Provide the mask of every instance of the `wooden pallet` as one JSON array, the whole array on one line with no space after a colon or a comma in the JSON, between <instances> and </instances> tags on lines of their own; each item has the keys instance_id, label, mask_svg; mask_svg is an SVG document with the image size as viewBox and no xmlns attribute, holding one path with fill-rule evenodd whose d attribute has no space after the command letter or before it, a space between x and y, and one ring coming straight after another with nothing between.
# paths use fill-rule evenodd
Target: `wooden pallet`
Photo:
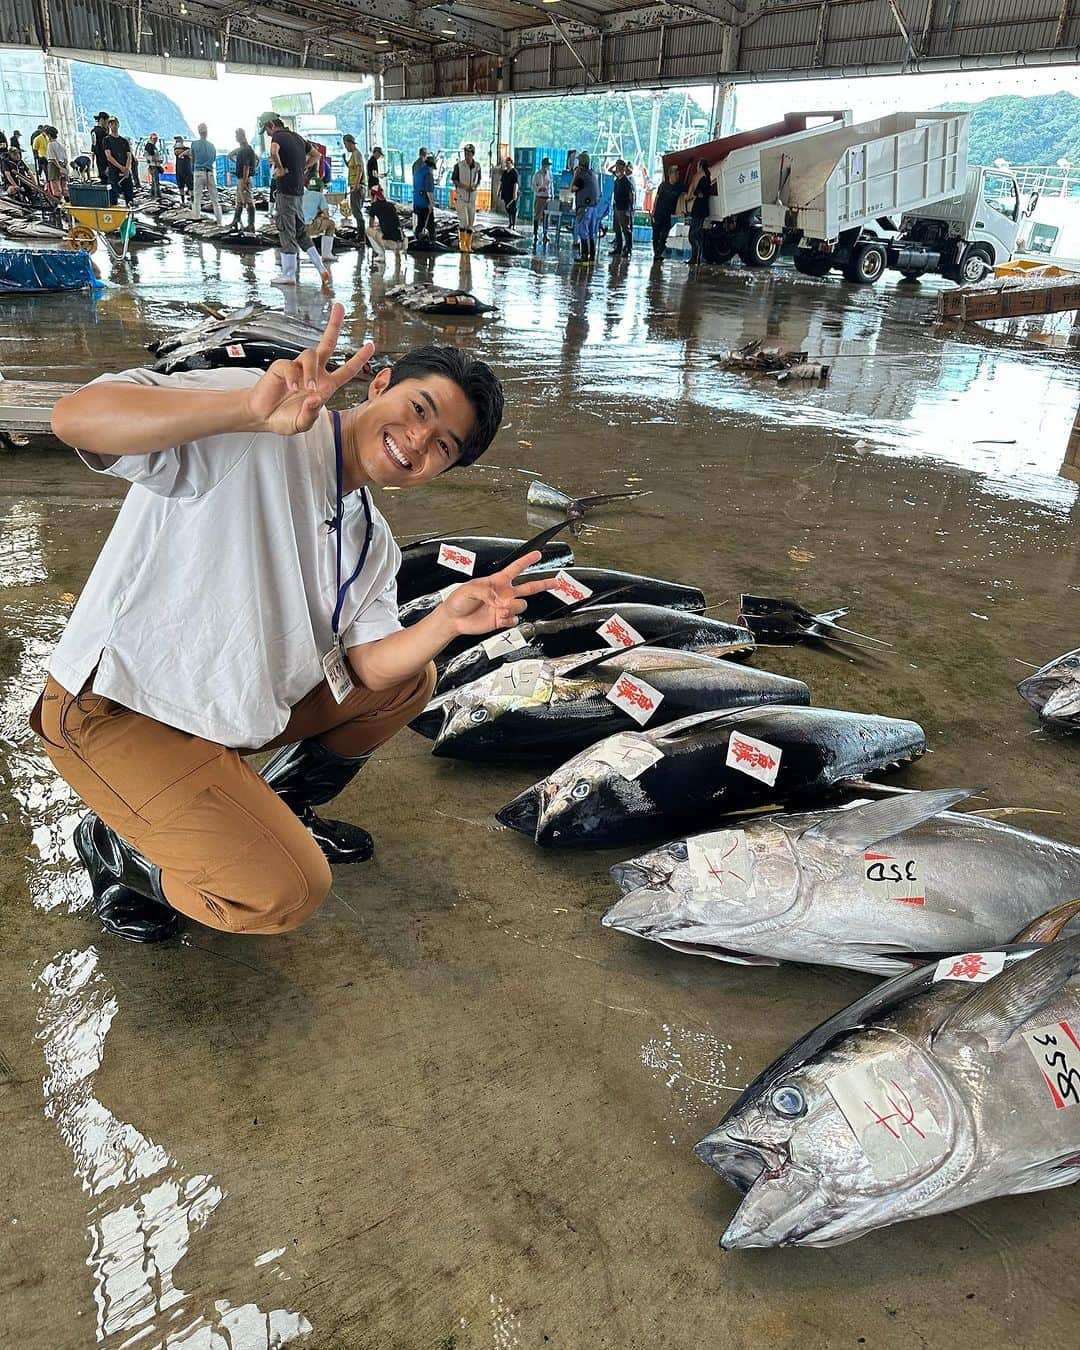
<instances>
[{"instance_id":1,"label":"wooden pallet","mask_svg":"<svg viewBox=\"0 0 1080 1350\"><path fill-rule=\"evenodd\" d=\"M35 435L49 434L52 408L59 399L81 388L81 384L37 381L0 380L0 432Z\"/></svg>"},{"instance_id":2,"label":"wooden pallet","mask_svg":"<svg viewBox=\"0 0 1080 1350\"><path fill-rule=\"evenodd\" d=\"M1040 315L1080 309L1080 275L1047 284L1018 285L1014 282L999 283L992 288L961 288L940 293L938 299L938 320L957 318L962 322Z\"/></svg>"}]
</instances>

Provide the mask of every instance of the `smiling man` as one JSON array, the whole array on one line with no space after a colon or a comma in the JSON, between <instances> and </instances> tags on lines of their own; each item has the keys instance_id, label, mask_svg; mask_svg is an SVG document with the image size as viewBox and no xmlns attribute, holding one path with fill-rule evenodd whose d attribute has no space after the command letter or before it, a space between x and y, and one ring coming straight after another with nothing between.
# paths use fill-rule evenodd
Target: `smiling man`
<instances>
[{"instance_id":1,"label":"smiling man","mask_svg":"<svg viewBox=\"0 0 1080 1350\"><path fill-rule=\"evenodd\" d=\"M332 882L328 865L370 858L372 838L357 825L321 819L313 810L341 792L377 748L425 707L434 683L433 657L454 637L514 626L529 597L552 583L514 581L540 554L531 554L492 577L465 582L427 617L405 630L398 623L395 579L401 554L369 494L371 486L415 487L479 458L498 430L504 400L491 368L453 347L423 347L373 377L366 401L338 414L326 402L357 375L373 349L366 345L333 374L327 371L344 316L337 304L318 347L266 371L222 370L167 377L143 369L103 377L56 404L52 428L92 468L133 484L49 664L48 683L30 719L57 770L91 809L76 829L75 846L90 875L97 911L106 930L139 942L172 937L182 914L214 928L247 933L280 933L298 926L322 903ZM259 775L243 757L260 749L278 750Z\"/></svg>"}]
</instances>

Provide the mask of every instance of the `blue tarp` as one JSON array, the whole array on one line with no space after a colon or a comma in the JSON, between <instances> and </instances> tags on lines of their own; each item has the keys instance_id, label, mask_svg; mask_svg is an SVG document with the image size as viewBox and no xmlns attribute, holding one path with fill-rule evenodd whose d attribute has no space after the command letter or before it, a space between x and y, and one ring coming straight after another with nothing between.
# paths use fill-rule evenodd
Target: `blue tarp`
<instances>
[{"instance_id":1,"label":"blue tarp","mask_svg":"<svg viewBox=\"0 0 1080 1350\"><path fill-rule=\"evenodd\" d=\"M0 249L0 292L55 292L90 287L96 289L103 286L92 267L89 254L84 250L64 250Z\"/></svg>"}]
</instances>

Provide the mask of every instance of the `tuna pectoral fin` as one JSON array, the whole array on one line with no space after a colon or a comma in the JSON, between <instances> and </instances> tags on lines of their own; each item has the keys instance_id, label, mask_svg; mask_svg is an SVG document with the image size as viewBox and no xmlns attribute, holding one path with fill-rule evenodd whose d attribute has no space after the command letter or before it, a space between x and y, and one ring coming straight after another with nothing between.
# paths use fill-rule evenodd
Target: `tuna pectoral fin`
<instances>
[{"instance_id":1,"label":"tuna pectoral fin","mask_svg":"<svg viewBox=\"0 0 1080 1350\"><path fill-rule=\"evenodd\" d=\"M865 848L902 833L930 819L976 793L976 789L957 788L944 790L911 792L832 813L805 831L800 838L832 844L839 847Z\"/></svg>"},{"instance_id":2,"label":"tuna pectoral fin","mask_svg":"<svg viewBox=\"0 0 1080 1350\"><path fill-rule=\"evenodd\" d=\"M933 1037L980 1035L992 1050L1000 1049L1018 1028L1022 1026L1054 997L1080 970L1080 935L1045 947L1025 959L1012 962L1001 973L979 986L950 1013L934 1030Z\"/></svg>"},{"instance_id":3,"label":"tuna pectoral fin","mask_svg":"<svg viewBox=\"0 0 1080 1350\"><path fill-rule=\"evenodd\" d=\"M749 966L776 967L780 964L777 959L740 952L729 949L680 941L676 939L650 935L652 940L665 947L683 954L707 957L724 962Z\"/></svg>"},{"instance_id":4,"label":"tuna pectoral fin","mask_svg":"<svg viewBox=\"0 0 1080 1350\"><path fill-rule=\"evenodd\" d=\"M475 575L493 574L503 569L531 552L540 551L565 528L573 522L569 516L556 524L543 530L495 561L486 570Z\"/></svg>"},{"instance_id":5,"label":"tuna pectoral fin","mask_svg":"<svg viewBox=\"0 0 1080 1350\"><path fill-rule=\"evenodd\" d=\"M1043 914L1023 928L1011 941L1016 945L1032 942L1053 942L1057 940L1065 926L1080 913L1080 899L1074 899L1058 906Z\"/></svg>"}]
</instances>

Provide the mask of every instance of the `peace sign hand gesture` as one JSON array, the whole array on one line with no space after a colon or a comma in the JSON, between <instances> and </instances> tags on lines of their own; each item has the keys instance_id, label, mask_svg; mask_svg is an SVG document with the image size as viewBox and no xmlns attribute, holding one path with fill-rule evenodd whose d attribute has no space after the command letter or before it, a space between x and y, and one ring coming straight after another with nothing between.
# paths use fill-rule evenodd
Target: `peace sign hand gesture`
<instances>
[{"instance_id":1,"label":"peace sign hand gesture","mask_svg":"<svg viewBox=\"0 0 1080 1350\"><path fill-rule=\"evenodd\" d=\"M367 342L337 370L331 373L327 369L337 344L344 317L344 307L339 303L332 306L329 319L317 346L303 351L296 359L275 361L247 394L247 420L256 431L286 436L308 430L313 426L324 406L338 390L357 376L374 351L373 344Z\"/></svg>"},{"instance_id":2,"label":"peace sign hand gesture","mask_svg":"<svg viewBox=\"0 0 1080 1350\"><path fill-rule=\"evenodd\" d=\"M444 604L456 633L466 635L482 635L497 630L515 627L518 623L518 616L526 610L526 598L550 589L557 584L555 577L513 584L520 573L540 560L542 556L541 551L533 551L490 576L475 579L461 585L449 595Z\"/></svg>"}]
</instances>

